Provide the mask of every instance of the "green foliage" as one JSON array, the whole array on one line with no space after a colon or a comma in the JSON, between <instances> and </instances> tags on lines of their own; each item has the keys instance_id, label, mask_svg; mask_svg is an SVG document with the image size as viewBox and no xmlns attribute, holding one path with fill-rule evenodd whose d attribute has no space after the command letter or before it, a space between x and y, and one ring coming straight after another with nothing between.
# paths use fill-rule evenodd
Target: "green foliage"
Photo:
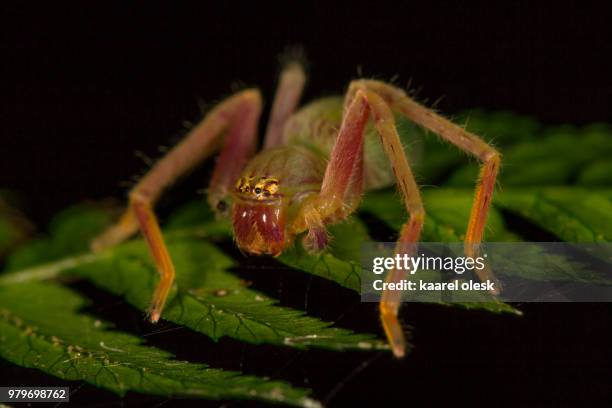
<instances>
[{"instance_id":1,"label":"green foliage","mask_svg":"<svg viewBox=\"0 0 612 408\"><path fill-rule=\"evenodd\" d=\"M587 243L610 242L612 231L612 191L608 189L588 190L577 187L544 187L539 189L527 188L511 188L496 192L485 236L486 242L513 242L530 239L526 236L522 237L511 231L504 221L500 211L507 210L548 231L562 241ZM473 189L446 188L437 190L425 190L423 194L426 210L426 221L423 233L423 242L461 242L467 227L473 193ZM555 262L548 271L542 271L539 266L523 263L521 268L513 268L514 275L533 280L555 278L563 280L568 279L610 283L610 278L604 279L592 273L589 269L572 263L566 257L560 256L555 259L548 257L549 262ZM393 229L398 230L407 219L402 205L393 199L394 192L380 192L365 198L362 209L376 215ZM551 275L551 271L555 271L556 275ZM530 259L538 259L535 255Z\"/></svg>"},{"instance_id":2,"label":"green foliage","mask_svg":"<svg viewBox=\"0 0 612 408\"><path fill-rule=\"evenodd\" d=\"M56 259L66 255L87 251L89 247L89 240L113 220L108 211L88 205L81 204L63 211L53 218L49 226L49 237L40 237L14 253L7 259L6 270L14 270L21 269Z\"/></svg>"},{"instance_id":3,"label":"green foliage","mask_svg":"<svg viewBox=\"0 0 612 408\"><path fill-rule=\"evenodd\" d=\"M280 262L294 268L335 282L358 293L361 288L361 266L359 257L362 242L371 241L363 223L358 219L354 217L346 222L329 227L329 233L333 240L328 251L317 255L311 255L306 252L302 245L297 245L285 252L278 258Z\"/></svg>"},{"instance_id":4,"label":"green foliage","mask_svg":"<svg viewBox=\"0 0 612 408\"><path fill-rule=\"evenodd\" d=\"M169 250L175 260L177 289L171 293L163 318L185 326L204 334L215 340L225 336L254 344L264 343L302 348L308 346L340 350L351 349L387 349L386 344L370 335L358 335L342 329L328 327L332 324L305 316L299 311L275 305L276 301L259 292L248 287L248 283L228 271L236 263L213 245L202 240L186 239L168 239ZM113 293L124 296L129 303L142 310L147 310L157 278L155 268L142 241L137 241L117 248L112 255L96 262L77 268L76 273L86 276L99 286Z\"/></svg>"},{"instance_id":5,"label":"green foliage","mask_svg":"<svg viewBox=\"0 0 612 408\"><path fill-rule=\"evenodd\" d=\"M138 337L112 330L108 324L80 312L86 303L82 297L68 289L49 283L32 282L0 287L0 357L25 367L36 368L65 380L82 380L124 396L128 390L163 396L202 397L214 399L256 399L307 407L318 406L317 402L309 399L307 390L295 388L286 383L241 374L236 372L210 368L203 364L196 364L177 360L169 353L153 347L143 345Z\"/></svg>"},{"instance_id":6,"label":"green foliage","mask_svg":"<svg viewBox=\"0 0 612 408\"><path fill-rule=\"evenodd\" d=\"M463 240L469 217L474 194L473 190L467 189L423 189L422 196L426 211L426 220L421 240L428 242L459 242ZM361 206L361 211L365 211L379 218L396 231L407 221L407 215L397 193L393 191L383 191L366 196ZM516 241L520 239L505 227L502 216L496 208L491 208L487 226L487 241L495 242Z\"/></svg>"},{"instance_id":7,"label":"green foliage","mask_svg":"<svg viewBox=\"0 0 612 408\"><path fill-rule=\"evenodd\" d=\"M172 291L163 315L164 319L183 325L217 340L225 336L256 344L264 343L297 347L318 347L338 350L353 349L387 349L386 344L372 335L354 334L347 330L329 327L331 323L305 316L299 311L275 305L276 301L259 292L248 287L248 283L228 271L237 263L207 240L213 237L227 237L230 232L224 222L211 221L203 203L192 203L177 212L177 216L170 219L166 241L177 271L176 288ZM85 254L67 257L16 273L6 274L3 278L5 283L25 273L43 276L64 273L86 277L98 286L123 297L131 304L143 311L147 311L157 279L156 269L143 240L134 240L97 254ZM62 213L52 224L55 235L35 244L53 254L63 251L67 254L76 252L65 244L72 233L72 226L98 222L105 215L100 209L81 206ZM9 259L9 264L34 260L30 248L24 248ZM100 229L83 227L91 232L88 237L81 235L81 245L86 245ZM190 222L203 222L194 226ZM182 225L191 225L186 230Z\"/></svg>"},{"instance_id":8,"label":"green foliage","mask_svg":"<svg viewBox=\"0 0 612 408\"><path fill-rule=\"evenodd\" d=\"M521 216L565 241L570 242L612 242L612 202L609 197L612 193L612 189L594 189L559 187L551 187L549 188L511 190L499 195L496 201L497 207L504 208Z\"/></svg>"},{"instance_id":9,"label":"green foliage","mask_svg":"<svg viewBox=\"0 0 612 408\"><path fill-rule=\"evenodd\" d=\"M87 334L74 325L71 333L53 331L51 323L60 321L67 329L68 310L54 311L53 306L43 308L42 303L56 295L58 300L81 297L67 290L51 284L18 282L51 278L63 274L86 277L98 286L123 297L131 304L146 311L157 279L157 273L143 241L135 240L97 254L84 253L91 238L102 229L109 220L108 214L100 208L81 205L63 212L53 220L49 229L53 235L39 239L14 253L7 261L10 270L0 276L0 307L7 316L17 316L22 321L32 321L31 327L42 327L36 318L51 322L34 351L27 348L23 335L13 329L16 337L3 337L13 342L8 345L24 343L23 349L15 348L16 354L4 354L5 348L0 342L0 355L20 365L37 368L66 379L81 379L122 394L128 390L164 395L176 395L196 397L265 399L295 405L316 406L317 402L306 397L306 391L281 383L227 371L209 369L204 366L173 362L170 355L159 350L142 347L146 355L176 370L151 374L149 387L143 386L140 379L142 372L153 373L152 366L138 364L144 359L130 354L130 359L109 358L100 348L86 348L96 358L79 358L76 367L70 358L64 358L68 365L59 370L50 371L44 362L62 356L65 350L48 353L50 338L67 339L61 341L85 349L84 344L98 344L78 337ZM162 317L204 334L215 340L225 336L251 343L265 343L296 348L316 347L335 350L388 350L385 342L369 334L355 334L348 330L330 327L330 323L306 316L302 312L276 305L276 301L249 287L247 283L229 271L237 263L208 240L228 237L230 232L226 223L212 221L204 203L192 203L179 210L168 222L167 242L177 268L177 283ZM122 345L128 337L133 342L139 339L119 333L111 333L120 337L113 342L102 340L102 344ZM83 302L82 298L71 309L75 319L91 319L77 313ZM12 290L23 296L19 303L17 295L11 297ZM203 383L199 387L190 383L188 379ZM78 230L78 241L69 240ZM39 300L30 303L27 293ZM25 313L22 308L26 302L31 306ZM159 376L168 380L160 383Z\"/></svg>"},{"instance_id":10,"label":"green foliage","mask_svg":"<svg viewBox=\"0 0 612 408\"><path fill-rule=\"evenodd\" d=\"M460 115L456 118L451 118L457 123L464 124L467 130L478 135L500 149L505 156L507 147L522 141L537 140L544 130L541 124L532 118L517 116L508 112L498 112L488 113L478 110ZM429 133L424 136L425 158L415 165L415 172L421 185L438 185L460 168L465 167L468 174L462 176L463 186L473 186L477 170L477 166L473 159L450 144L443 141L434 134Z\"/></svg>"},{"instance_id":11,"label":"green foliage","mask_svg":"<svg viewBox=\"0 0 612 408\"><path fill-rule=\"evenodd\" d=\"M5 273L0 274L0 356L21 366L36 368L64 379L83 380L122 395L129 390L152 394L227 399L257 399L303 406L317 406L317 402L307 398L308 391L279 382L175 360L170 353L145 345L139 338L111 329L109 325L81 312L88 300L54 282L35 282L62 277L85 278L107 291L121 297L140 311L146 312L158 275L143 241L136 239L100 253L88 253L89 240L113 220L107 210L82 204L61 213L50 224L47 237L41 236L15 250L17 237L28 235L0 210L0 256L11 250L5 262ZM466 122L468 129L493 141L504 155L500 190L496 192L487 227L486 242L516 242L532 238L506 221L509 213L544 230L560 240L575 242L609 242L612 237L612 195L611 128L601 124L578 129L568 126L547 129L532 118L521 118L508 113L485 114L476 110L458 121ZM231 229L227 221L215 220L205 202L194 202L178 210L164 223L164 234L178 274L162 318L217 340L226 337L253 344L265 344L302 349L317 348L328 350L387 350L387 344L376 335L355 333L282 305L254 287L240 277L237 260L221 249L231 244ZM308 255L299 243L276 259L284 267L323 278L359 293L361 285L360 245L372 239L378 219L394 234L383 239L392 242L407 216L396 192L389 190L367 194L357 215L347 221L329 228L332 240L329 250L319 255ZM424 188L423 197L427 213L422 240L433 242L461 242L464 236L472 203L478 166L472 159L429 134L423 140L425 155L414 168L422 185L443 185L439 188ZM557 271L560 278L596 280L590 271L559 256ZM465 308L477 308L496 313L521 313L510 305L488 298L489 302L453 304ZM539 280L542 271L527 264L515 273Z\"/></svg>"},{"instance_id":12,"label":"green foliage","mask_svg":"<svg viewBox=\"0 0 612 408\"><path fill-rule=\"evenodd\" d=\"M502 170L499 178L500 184L506 188L513 186L522 186L563 185L572 184L576 181L583 185L596 186L610 185L611 177L609 170L611 165L612 149L612 130L604 125L593 125L581 129L565 126L548 129L528 139L501 139L505 143L500 148L503 154ZM453 172L445 184L451 186L472 186L477 178L478 166L474 163L465 165Z\"/></svg>"}]
</instances>

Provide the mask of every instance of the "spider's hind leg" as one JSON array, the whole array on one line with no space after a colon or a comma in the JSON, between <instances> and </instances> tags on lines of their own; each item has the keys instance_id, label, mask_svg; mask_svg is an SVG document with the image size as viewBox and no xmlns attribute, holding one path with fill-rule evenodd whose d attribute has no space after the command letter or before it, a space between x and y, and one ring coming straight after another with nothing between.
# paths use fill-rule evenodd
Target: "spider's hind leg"
<instances>
[{"instance_id":1,"label":"spider's hind leg","mask_svg":"<svg viewBox=\"0 0 612 408\"><path fill-rule=\"evenodd\" d=\"M284 127L289 117L293 114L297 107L306 81L306 76L303 68L300 62L296 60L289 60L284 67L280 76L279 81L268 122L264 140L264 147L265 149L277 146L282 144Z\"/></svg>"}]
</instances>

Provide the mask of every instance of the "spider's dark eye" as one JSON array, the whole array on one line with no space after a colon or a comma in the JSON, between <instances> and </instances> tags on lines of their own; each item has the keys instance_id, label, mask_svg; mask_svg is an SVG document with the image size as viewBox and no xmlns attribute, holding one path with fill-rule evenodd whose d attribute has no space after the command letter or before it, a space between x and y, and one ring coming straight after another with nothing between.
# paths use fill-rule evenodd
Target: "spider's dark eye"
<instances>
[{"instance_id":1,"label":"spider's dark eye","mask_svg":"<svg viewBox=\"0 0 612 408\"><path fill-rule=\"evenodd\" d=\"M221 211L219 212L224 212L227 208L227 203L225 201L221 200L222 201L219 201L216 207L217 207L217 210Z\"/></svg>"},{"instance_id":2,"label":"spider's dark eye","mask_svg":"<svg viewBox=\"0 0 612 408\"><path fill-rule=\"evenodd\" d=\"M254 190L256 194L260 194L261 192L261 188L255 188L255 190Z\"/></svg>"}]
</instances>

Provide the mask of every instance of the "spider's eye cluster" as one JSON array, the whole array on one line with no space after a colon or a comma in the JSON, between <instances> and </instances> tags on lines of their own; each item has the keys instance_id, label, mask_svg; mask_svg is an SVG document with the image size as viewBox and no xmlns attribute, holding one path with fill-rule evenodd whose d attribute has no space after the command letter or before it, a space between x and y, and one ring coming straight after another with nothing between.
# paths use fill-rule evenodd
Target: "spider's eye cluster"
<instances>
[{"instance_id":1,"label":"spider's eye cluster","mask_svg":"<svg viewBox=\"0 0 612 408\"><path fill-rule=\"evenodd\" d=\"M260 177L256 182L256 178L251 176L252 177L241 177L236 184L236 191L245 194L253 195L256 199L261 200L268 198L277 193L279 182L277 179L270 177Z\"/></svg>"}]
</instances>

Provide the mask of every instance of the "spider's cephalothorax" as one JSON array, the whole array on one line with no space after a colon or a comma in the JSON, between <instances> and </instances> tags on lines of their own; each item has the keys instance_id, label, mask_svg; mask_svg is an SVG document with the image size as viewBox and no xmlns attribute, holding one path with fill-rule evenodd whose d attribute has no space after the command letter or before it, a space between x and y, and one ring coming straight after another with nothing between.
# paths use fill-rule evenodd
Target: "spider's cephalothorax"
<instances>
[{"instance_id":1,"label":"spider's cephalothorax","mask_svg":"<svg viewBox=\"0 0 612 408\"><path fill-rule=\"evenodd\" d=\"M425 212L404 145L396 126L396 116L402 117L434 133L480 160L482 165L465 239L465 254L473 258L478 255L500 163L500 154L480 138L411 99L404 91L390 84L371 80L353 80L343 98L323 98L295 112L306 80L301 64L292 62L283 69L269 119L262 151L255 155L258 123L262 108L261 94L257 89L244 90L222 101L176 146L146 174L130 193L130 206L118 223L107 230L92 243L92 249L98 250L122 241L140 229L144 235L161 277L152 299L150 318L154 323L159 319L174 280L175 271L152 207L163 190L221 147L208 192L208 201L220 216L228 215L229 201L236 244L246 253L277 255L294 242L298 235L304 233L302 245L312 253L324 249L328 241L326 226L343 220L356 210L363 192L396 182L409 218L399 232L396 254L413 255L424 223ZM404 334L397 317L402 292L386 290L381 294L380 309L381 321L392 350L398 358L405 354ZM403 271L393 270L386 276L387 283L396 283L404 279ZM478 273L482 280L496 280L491 271L487 267Z\"/></svg>"},{"instance_id":2,"label":"spider's cephalothorax","mask_svg":"<svg viewBox=\"0 0 612 408\"><path fill-rule=\"evenodd\" d=\"M297 208L303 200L320 189L325 167L323 157L305 148L297 146L282 146L261 152L250 160L235 185L232 202L232 220L235 242L243 252L255 255L265 254L277 256L288 246L292 244L296 231L293 227Z\"/></svg>"}]
</instances>

